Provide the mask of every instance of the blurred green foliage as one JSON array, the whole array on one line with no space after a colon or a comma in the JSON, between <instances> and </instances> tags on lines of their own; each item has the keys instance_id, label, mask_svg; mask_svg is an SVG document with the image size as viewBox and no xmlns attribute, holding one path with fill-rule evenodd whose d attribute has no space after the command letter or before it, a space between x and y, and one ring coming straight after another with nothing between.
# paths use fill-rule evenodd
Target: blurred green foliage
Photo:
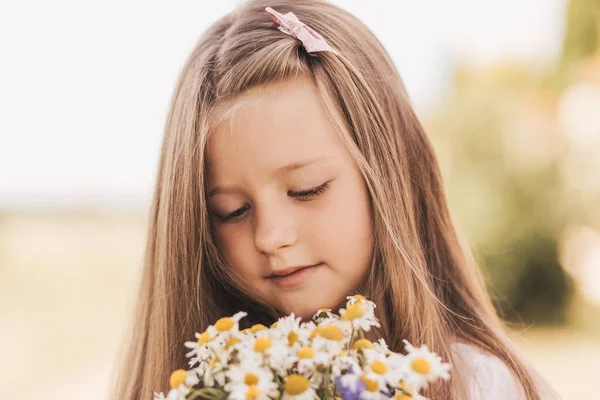
<instances>
[{"instance_id":1,"label":"blurred green foliage","mask_svg":"<svg viewBox=\"0 0 600 400\"><path fill-rule=\"evenodd\" d=\"M565 37L563 45L562 54L563 61L568 64L590 55L595 52L598 48L600 40L600 0L570 0L568 8Z\"/></svg>"},{"instance_id":2,"label":"blurred green foliage","mask_svg":"<svg viewBox=\"0 0 600 400\"><path fill-rule=\"evenodd\" d=\"M576 213L567 197L560 171L564 150L564 133L559 129L558 108L561 94L570 86L569 67L597 51L600 39L600 0L573 0L568 5L566 29L561 56L554 67L542 70L510 61L487 67L462 65L456 67L451 87L433 115L425 119L425 124L432 137L444 175L451 207L475 252L486 278L498 311L506 320L531 324L560 324L566 322L569 303L574 290L573 281L559 264L557 250L560 236L568 222Z\"/></svg>"},{"instance_id":3,"label":"blurred green foliage","mask_svg":"<svg viewBox=\"0 0 600 400\"><path fill-rule=\"evenodd\" d=\"M538 155L539 146L547 146L551 150L554 132L534 132L544 129L544 124L537 128L526 123L533 113L537 118L550 118L554 111L545 109L554 97L544 87L544 81L520 66L506 65L477 71L463 66L457 69L453 86L437 112L428 122L446 181L450 204L479 258L499 312L507 319L529 323L564 323L571 287L568 278L557 260L557 241L567 217L566 210L562 207L558 163L553 153Z\"/></svg>"}]
</instances>

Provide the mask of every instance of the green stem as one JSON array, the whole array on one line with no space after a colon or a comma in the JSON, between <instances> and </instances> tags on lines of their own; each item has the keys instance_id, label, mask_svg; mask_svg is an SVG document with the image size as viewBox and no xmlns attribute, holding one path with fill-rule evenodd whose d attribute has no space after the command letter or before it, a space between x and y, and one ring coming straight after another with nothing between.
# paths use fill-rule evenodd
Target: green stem
<instances>
[{"instance_id":1,"label":"green stem","mask_svg":"<svg viewBox=\"0 0 600 400\"><path fill-rule=\"evenodd\" d=\"M213 398L205 395L199 391L196 391L188 395L188 397L186 397L186 400L193 400L201 396L204 396L204 398L217 400Z\"/></svg>"},{"instance_id":2,"label":"green stem","mask_svg":"<svg viewBox=\"0 0 600 400\"><path fill-rule=\"evenodd\" d=\"M355 333L354 327L351 333L351 339L347 345L346 346L345 350L349 350L351 349L354 342L355 337L356 335L356 331Z\"/></svg>"},{"instance_id":3,"label":"green stem","mask_svg":"<svg viewBox=\"0 0 600 400\"><path fill-rule=\"evenodd\" d=\"M187 400L193 400L199 397L202 397L206 399L213 400L223 400L227 397L226 393L220 390L212 388L203 388L193 392L186 397Z\"/></svg>"}]
</instances>

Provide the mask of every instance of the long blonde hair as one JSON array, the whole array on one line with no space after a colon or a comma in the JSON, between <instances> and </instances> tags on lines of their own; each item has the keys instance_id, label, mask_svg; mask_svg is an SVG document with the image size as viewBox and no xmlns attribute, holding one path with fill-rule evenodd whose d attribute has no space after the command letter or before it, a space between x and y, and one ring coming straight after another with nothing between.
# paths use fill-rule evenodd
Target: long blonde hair
<instances>
[{"instance_id":1,"label":"long blonde hair","mask_svg":"<svg viewBox=\"0 0 600 400\"><path fill-rule=\"evenodd\" d=\"M445 360L452 360L451 344L460 341L471 343L495 355L506 363L522 386L527 399L541 399L536 376L506 336L468 250L460 241L450 217L437 160L420 122L414 113L402 81L389 55L369 29L349 13L324 1L256 1L246 2L211 26L203 35L183 69L172 102L166 126L151 211L140 293L130 338L118 369L114 397L120 399L151 398L153 391L165 391L169 375L173 370L187 367L183 343L221 317L242 310L249 312L248 322L271 323L280 314L258 299L251 298L219 253L211 227L205 190L204 151L217 109L249 88L303 76L312 77L328 113L362 173L370 193L373 220L375 249L363 294L377 303L382 335L393 351L401 352L403 338L414 344L426 343ZM279 31L264 10L268 5L283 13L293 11L299 19L321 33L340 55L325 52L308 54L299 41ZM460 381L453 379L432 386L426 394L433 398L461 398L465 391Z\"/></svg>"}]
</instances>

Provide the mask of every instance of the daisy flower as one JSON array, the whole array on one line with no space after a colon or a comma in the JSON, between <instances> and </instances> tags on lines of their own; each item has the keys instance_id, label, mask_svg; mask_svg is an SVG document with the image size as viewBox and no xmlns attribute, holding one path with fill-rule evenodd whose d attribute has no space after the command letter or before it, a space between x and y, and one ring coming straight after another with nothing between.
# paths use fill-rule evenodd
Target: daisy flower
<instances>
[{"instance_id":1,"label":"daisy flower","mask_svg":"<svg viewBox=\"0 0 600 400\"><path fill-rule=\"evenodd\" d=\"M184 344L185 347L192 349L191 351L186 354L186 357L191 358L189 362L191 368L197 363L200 363L210 357L212 348L217 347L219 342L215 341L216 337L215 335L210 335L209 331L206 331L202 333L195 333L196 341L186 341Z\"/></svg>"},{"instance_id":2,"label":"daisy flower","mask_svg":"<svg viewBox=\"0 0 600 400\"><path fill-rule=\"evenodd\" d=\"M312 320L318 323L322 322L323 320L330 319L339 319L339 316L333 313L331 309L327 308L321 308L313 315Z\"/></svg>"},{"instance_id":3,"label":"daisy flower","mask_svg":"<svg viewBox=\"0 0 600 400\"><path fill-rule=\"evenodd\" d=\"M270 399L268 392L257 386L253 385L248 386L246 385L239 385L232 390L227 398L233 400L250 400L248 399L257 400L266 400Z\"/></svg>"},{"instance_id":4,"label":"daisy flower","mask_svg":"<svg viewBox=\"0 0 600 400\"><path fill-rule=\"evenodd\" d=\"M243 317L247 316L247 312L239 312L230 317L224 317L219 319L215 324L208 327L207 332L210 337L214 337L221 336L228 334L240 337L241 335L239 328L239 322Z\"/></svg>"},{"instance_id":5,"label":"daisy flower","mask_svg":"<svg viewBox=\"0 0 600 400\"><path fill-rule=\"evenodd\" d=\"M211 387L215 386L216 381L220 386L224 386L226 378L225 372L227 367L228 359L221 359L217 356L213 356L208 362L208 366L202 369L201 375L203 379L204 385Z\"/></svg>"},{"instance_id":6,"label":"daisy flower","mask_svg":"<svg viewBox=\"0 0 600 400\"><path fill-rule=\"evenodd\" d=\"M360 375L362 373L362 369L358 361L357 355L357 351L345 352L347 351L342 351L335 356L331 361L332 371L333 375L342 375L342 371L352 371L352 373Z\"/></svg>"},{"instance_id":7,"label":"daisy flower","mask_svg":"<svg viewBox=\"0 0 600 400\"><path fill-rule=\"evenodd\" d=\"M405 380L402 380L398 386L394 389L396 394L392 397L397 400L429 400L429 399L421 395L418 391L416 386L412 384L408 384Z\"/></svg>"},{"instance_id":8,"label":"daisy flower","mask_svg":"<svg viewBox=\"0 0 600 400\"><path fill-rule=\"evenodd\" d=\"M245 360L239 365L232 365L229 369L226 374L230 381L224 388L231 393L230 398L236 400L244 400L248 398L257 399L263 399L267 398L269 394L277 389L273 374L268 368L263 368L258 364L252 361Z\"/></svg>"},{"instance_id":9,"label":"daisy flower","mask_svg":"<svg viewBox=\"0 0 600 400\"><path fill-rule=\"evenodd\" d=\"M363 384L365 388L359 395L359 400L381 400L389 398L380 392L388 388L379 382L372 372L364 372L360 375L360 379Z\"/></svg>"},{"instance_id":10,"label":"daisy flower","mask_svg":"<svg viewBox=\"0 0 600 400\"><path fill-rule=\"evenodd\" d=\"M398 393L393 396L393 400L429 400L429 399L417 393L408 394L402 393Z\"/></svg>"},{"instance_id":11,"label":"daisy flower","mask_svg":"<svg viewBox=\"0 0 600 400\"><path fill-rule=\"evenodd\" d=\"M226 384L226 379L225 370L221 369L214 371L209 369L205 372L203 376L203 380L204 386L209 387L213 387L217 384L222 387Z\"/></svg>"},{"instance_id":12,"label":"daisy flower","mask_svg":"<svg viewBox=\"0 0 600 400\"><path fill-rule=\"evenodd\" d=\"M309 344L312 339L317 336L317 330L318 326L312 321L309 321L301 323L301 330L304 332L308 335L306 341L308 342L304 343L300 343L303 345ZM304 338L303 336L302 341Z\"/></svg>"},{"instance_id":13,"label":"daisy flower","mask_svg":"<svg viewBox=\"0 0 600 400\"><path fill-rule=\"evenodd\" d=\"M429 400L429 399L419 394L416 389L414 385L408 385L403 379L398 386L398 389L393 397L396 400Z\"/></svg>"},{"instance_id":14,"label":"daisy flower","mask_svg":"<svg viewBox=\"0 0 600 400\"><path fill-rule=\"evenodd\" d=\"M332 356L328 353L321 351L317 351L309 345L307 345L298 349L294 354L289 357L293 363L297 363L297 367L298 371L302 374L307 374L316 370L318 365L329 365Z\"/></svg>"},{"instance_id":15,"label":"daisy flower","mask_svg":"<svg viewBox=\"0 0 600 400\"><path fill-rule=\"evenodd\" d=\"M283 394L280 400L320 400L315 390L311 385L309 379L301 375L297 374L292 374L285 378L285 381L283 387Z\"/></svg>"},{"instance_id":16,"label":"daisy flower","mask_svg":"<svg viewBox=\"0 0 600 400\"><path fill-rule=\"evenodd\" d=\"M185 355L190 358L189 362L191 368L196 364L206 361L207 357L211 357L215 354L223 360L227 359L228 353L232 345L240 341L243 335L239 330L239 321L248 314L244 312L238 312L232 317L225 317L218 320L215 324L210 326L202 333L195 333L196 342L189 341L184 343L185 347L193 349Z\"/></svg>"},{"instance_id":17,"label":"daisy flower","mask_svg":"<svg viewBox=\"0 0 600 400\"><path fill-rule=\"evenodd\" d=\"M185 400L186 396L182 394L177 390L173 389L171 389L166 396L162 393L154 393L154 400Z\"/></svg>"},{"instance_id":18,"label":"daisy flower","mask_svg":"<svg viewBox=\"0 0 600 400\"><path fill-rule=\"evenodd\" d=\"M241 332L248 333L256 334L259 332L267 332L269 328L262 324L256 324L251 327L244 330Z\"/></svg>"},{"instance_id":19,"label":"daisy flower","mask_svg":"<svg viewBox=\"0 0 600 400\"><path fill-rule=\"evenodd\" d=\"M294 356L295 349L289 347L287 339L283 339L274 339L272 345L268 351L268 364L278 375L283 377L288 375L288 371L292 368L295 361Z\"/></svg>"},{"instance_id":20,"label":"daisy flower","mask_svg":"<svg viewBox=\"0 0 600 400\"><path fill-rule=\"evenodd\" d=\"M374 349L379 352L386 355L390 355L392 353L388 346L383 338L380 338L377 343L373 343Z\"/></svg>"},{"instance_id":21,"label":"daisy flower","mask_svg":"<svg viewBox=\"0 0 600 400\"><path fill-rule=\"evenodd\" d=\"M347 305L347 308L340 309L340 320L349 323L354 330L359 328L365 331L370 331L371 326L380 327L380 324L377 320L374 314L374 306L372 307L367 300L363 301L356 301Z\"/></svg>"},{"instance_id":22,"label":"daisy flower","mask_svg":"<svg viewBox=\"0 0 600 400\"><path fill-rule=\"evenodd\" d=\"M450 365L442 362L440 357L436 353L429 351L427 345L423 344L420 348L416 348L410 344L407 340L403 340L408 353L403 358L406 366L410 373L406 378L407 383L415 386L417 392L427 387L429 383L441 378L447 381L450 377L449 372Z\"/></svg>"},{"instance_id":23,"label":"daisy flower","mask_svg":"<svg viewBox=\"0 0 600 400\"><path fill-rule=\"evenodd\" d=\"M154 400L185 400L186 396L190 391L190 387L195 385L200 382L195 371L187 371L180 369L171 373L169 380L170 389L166 396L162 393L154 393Z\"/></svg>"},{"instance_id":24,"label":"daisy flower","mask_svg":"<svg viewBox=\"0 0 600 400\"><path fill-rule=\"evenodd\" d=\"M336 322L330 322L316 328L314 339L312 341L312 347L318 351L325 351L331 354L339 354L345 347L349 341L349 337L346 333L343 326Z\"/></svg>"},{"instance_id":25,"label":"daisy flower","mask_svg":"<svg viewBox=\"0 0 600 400\"><path fill-rule=\"evenodd\" d=\"M248 314L241 311L230 317L221 318L203 332L195 334L196 341L185 342L191 370L176 370L169 377L170 390L166 394L154 393L154 400L186 400L187 396L203 395L203 391L193 391L202 380L206 396L234 400L319 400L319 394L332 400L403 400L409 399L426 400L417 393L439 378L449 379L449 364L442 363L440 358L424 345L417 349L405 341L406 355L392 352L383 339L374 343L365 338L363 332L381 326L374 313L375 304L361 295L349 296L345 309L341 308L339 317L328 309L320 309L313 317L313 321L305 322L293 314L279 319L269 328L259 323L240 332L240 320Z\"/></svg>"},{"instance_id":26,"label":"daisy flower","mask_svg":"<svg viewBox=\"0 0 600 400\"><path fill-rule=\"evenodd\" d=\"M295 317L294 313L289 314L291 315L279 319L275 328L271 329L272 334L276 336L276 337L285 338L289 347L299 347L309 339L311 331L301 324L302 317Z\"/></svg>"},{"instance_id":27,"label":"daisy flower","mask_svg":"<svg viewBox=\"0 0 600 400\"><path fill-rule=\"evenodd\" d=\"M238 356L241 361L249 358L254 360L259 363L265 362L273 354L274 357L287 355L287 352L281 354L281 348L283 347L280 340L270 337L270 335L261 335L257 336L251 335L245 337L243 341L239 343L238 350L239 351Z\"/></svg>"},{"instance_id":28,"label":"daisy flower","mask_svg":"<svg viewBox=\"0 0 600 400\"><path fill-rule=\"evenodd\" d=\"M368 300L363 296L359 294L351 296L347 296L347 306L357 303L362 303L373 309L377 306L374 302Z\"/></svg>"},{"instance_id":29,"label":"daisy flower","mask_svg":"<svg viewBox=\"0 0 600 400\"><path fill-rule=\"evenodd\" d=\"M372 376L379 382L381 386L393 385L397 385L403 375L403 364L402 359L392 357L388 358L385 354L377 352L376 350L364 349L363 353L365 356L365 364L363 368L366 372L372 372Z\"/></svg>"},{"instance_id":30,"label":"daisy flower","mask_svg":"<svg viewBox=\"0 0 600 400\"><path fill-rule=\"evenodd\" d=\"M243 334L239 333L239 336L234 334L223 334L219 341L219 346L214 346L212 349L219 362L223 366L227 366L233 352L239 348L244 340L247 340L247 337L244 337Z\"/></svg>"}]
</instances>

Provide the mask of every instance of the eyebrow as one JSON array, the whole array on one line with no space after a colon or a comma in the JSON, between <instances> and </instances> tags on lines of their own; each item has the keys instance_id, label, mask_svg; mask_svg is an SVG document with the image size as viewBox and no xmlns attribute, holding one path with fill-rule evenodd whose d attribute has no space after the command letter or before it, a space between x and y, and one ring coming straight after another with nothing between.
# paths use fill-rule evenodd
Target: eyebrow
<instances>
[{"instance_id":1,"label":"eyebrow","mask_svg":"<svg viewBox=\"0 0 600 400\"><path fill-rule=\"evenodd\" d=\"M276 170L276 176L282 176L288 174L292 172L317 163L325 161L332 157L318 157L316 158L306 159L286 165L281 167ZM209 193L209 198L217 194L228 191L227 188L216 187L211 189Z\"/></svg>"}]
</instances>

